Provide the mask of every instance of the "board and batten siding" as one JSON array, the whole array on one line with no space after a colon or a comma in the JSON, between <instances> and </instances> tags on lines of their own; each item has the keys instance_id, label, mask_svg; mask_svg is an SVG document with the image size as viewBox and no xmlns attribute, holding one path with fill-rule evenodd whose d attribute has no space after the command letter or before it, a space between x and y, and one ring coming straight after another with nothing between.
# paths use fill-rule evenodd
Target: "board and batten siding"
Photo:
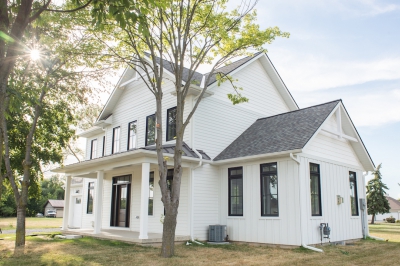
<instances>
[{"instance_id":1,"label":"board and batten siding","mask_svg":"<svg viewBox=\"0 0 400 266\"><path fill-rule=\"evenodd\" d=\"M271 159L242 164L238 164L220 167L220 224L227 224L227 232L230 240L284 245L301 245L300 225L299 194L298 166L293 160L286 158L275 159ZM271 163L277 161L278 183L278 193L279 217L261 217L261 210L260 164ZM228 216L228 168L233 167L243 167L243 216L239 217L235 216Z\"/></svg>"},{"instance_id":2,"label":"board and batten siding","mask_svg":"<svg viewBox=\"0 0 400 266\"><path fill-rule=\"evenodd\" d=\"M250 102L235 105L227 98L227 94L233 91L232 86L228 82L220 84L222 85L210 87L210 91L215 93L211 96L203 99L198 108L195 114L194 129L194 146L198 149L202 149L212 158L216 157L222 151L259 118L266 117L290 111L288 107L273 84L268 75L257 60L231 76L239 81L234 84L243 88L242 94L248 98Z\"/></svg>"},{"instance_id":3,"label":"board and batten siding","mask_svg":"<svg viewBox=\"0 0 400 266\"><path fill-rule=\"evenodd\" d=\"M214 166L206 164L195 170L193 174L193 212L193 234L195 239L202 240L208 240L208 231L209 225L219 224L220 200L220 194L219 167Z\"/></svg>"},{"instance_id":4,"label":"board and batten siding","mask_svg":"<svg viewBox=\"0 0 400 266\"><path fill-rule=\"evenodd\" d=\"M362 232L361 211L359 207L359 216L351 216L350 190L349 181L349 171L356 172L358 200L365 197L364 180L361 169L357 167L351 167L340 162L336 162L322 158L318 158L311 156L307 157L307 154L302 154L300 158L301 163L300 176L300 180L306 184L302 197L306 198L306 203L303 207L302 211L306 212L306 233L304 240L306 244L316 244L321 243L321 237L319 227L321 223L328 223L331 230L330 240L331 242L362 238ZM320 165L321 201L322 216L311 216L310 174L309 164L314 163ZM344 201L342 204L337 204L337 195L343 197ZM323 243L329 240L323 239Z\"/></svg>"},{"instance_id":5,"label":"board and batten siding","mask_svg":"<svg viewBox=\"0 0 400 266\"><path fill-rule=\"evenodd\" d=\"M83 178L83 182L82 191L82 196L81 200L82 208L81 228L84 229L89 229L94 228L91 223L94 223L94 216L96 205L94 200L93 209L93 212L90 214L87 213L88 195L88 188L89 182L94 182L94 186L95 186L94 190L93 197L95 200L95 194L97 182L96 179Z\"/></svg>"}]
</instances>

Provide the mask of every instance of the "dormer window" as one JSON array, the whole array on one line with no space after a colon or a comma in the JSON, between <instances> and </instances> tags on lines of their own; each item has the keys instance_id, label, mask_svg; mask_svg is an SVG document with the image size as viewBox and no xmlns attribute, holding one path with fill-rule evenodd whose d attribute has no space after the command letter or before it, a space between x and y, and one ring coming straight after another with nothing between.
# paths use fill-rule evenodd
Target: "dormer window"
<instances>
[{"instance_id":1,"label":"dormer window","mask_svg":"<svg viewBox=\"0 0 400 266\"><path fill-rule=\"evenodd\" d=\"M95 139L91 141L91 148L90 159L93 159L97 157L97 139Z\"/></svg>"},{"instance_id":2,"label":"dormer window","mask_svg":"<svg viewBox=\"0 0 400 266\"><path fill-rule=\"evenodd\" d=\"M137 121L133 121L128 124L128 150L135 149L136 147L136 134L137 130L136 129L137 125Z\"/></svg>"},{"instance_id":3,"label":"dormer window","mask_svg":"<svg viewBox=\"0 0 400 266\"><path fill-rule=\"evenodd\" d=\"M155 130L156 118L154 113L153 115L147 116L146 121L146 133L145 146L154 145L155 143Z\"/></svg>"},{"instance_id":4,"label":"dormer window","mask_svg":"<svg viewBox=\"0 0 400 266\"><path fill-rule=\"evenodd\" d=\"M176 107L174 107L167 110L167 120L166 141L174 140L176 136L176 115L177 111Z\"/></svg>"},{"instance_id":5,"label":"dormer window","mask_svg":"<svg viewBox=\"0 0 400 266\"><path fill-rule=\"evenodd\" d=\"M115 127L114 129L113 127L113 131L112 146L112 154L117 153L120 151L120 127Z\"/></svg>"}]
</instances>

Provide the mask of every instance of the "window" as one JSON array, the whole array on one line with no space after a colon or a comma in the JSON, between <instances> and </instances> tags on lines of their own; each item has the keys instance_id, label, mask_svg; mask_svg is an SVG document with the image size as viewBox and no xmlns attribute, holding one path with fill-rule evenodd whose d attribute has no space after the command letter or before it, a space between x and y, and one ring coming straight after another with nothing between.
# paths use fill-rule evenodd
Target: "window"
<instances>
[{"instance_id":1,"label":"window","mask_svg":"<svg viewBox=\"0 0 400 266\"><path fill-rule=\"evenodd\" d=\"M321 201L320 177L320 166L317 164L310 163L310 181L311 201L311 206L312 216L322 216Z\"/></svg>"},{"instance_id":2,"label":"window","mask_svg":"<svg viewBox=\"0 0 400 266\"><path fill-rule=\"evenodd\" d=\"M136 131L137 121L133 121L128 124L128 146L127 150L130 150L136 148Z\"/></svg>"},{"instance_id":3,"label":"window","mask_svg":"<svg viewBox=\"0 0 400 266\"><path fill-rule=\"evenodd\" d=\"M357 189L356 174L357 173L349 171L350 192L351 211L352 216L358 216L358 202Z\"/></svg>"},{"instance_id":4,"label":"window","mask_svg":"<svg viewBox=\"0 0 400 266\"><path fill-rule=\"evenodd\" d=\"M145 146L147 146L155 144L155 128L156 118L154 113L153 115L147 116L146 121L146 133Z\"/></svg>"},{"instance_id":5,"label":"window","mask_svg":"<svg viewBox=\"0 0 400 266\"><path fill-rule=\"evenodd\" d=\"M97 139L95 139L91 141L91 148L90 159L93 159L97 157Z\"/></svg>"},{"instance_id":6,"label":"window","mask_svg":"<svg viewBox=\"0 0 400 266\"><path fill-rule=\"evenodd\" d=\"M94 182L89 182L88 185L88 195L87 208L87 212L88 214L92 214L93 212L93 208L94 192Z\"/></svg>"},{"instance_id":7,"label":"window","mask_svg":"<svg viewBox=\"0 0 400 266\"><path fill-rule=\"evenodd\" d=\"M228 170L229 182L229 194L228 198L229 202L229 216L243 216L243 171L242 167L237 167L235 168L229 168Z\"/></svg>"},{"instance_id":8,"label":"window","mask_svg":"<svg viewBox=\"0 0 400 266\"><path fill-rule=\"evenodd\" d=\"M106 139L104 135L103 138L103 142L102 153L102 157L104 157L105 153L105 149Z\"/></svg>"},{"instance_id":9,"label":"window","mask_svg":"<svg viewBox=\"0 0 400 266\"><path fill-rule=\"evenodd\" d=\"M177 110L175 106L174 108L167 109L167 124L166 141L174 140L176 136L176 116Z\"/></svg>"},{"instance_id":10,"label":"window","mask_svg":"<svg viewBox=\"0 0 400 266\"><path fill-rule=\"evenodd\" d=\"M148 211L148 215L153 215L153 205L154 181L154 172L150 172L149 183L149 194Z\"/></svg>"},{"instance_id":11,"label":"window","mask_svg":"<svg viewBox=\"0 0 400 266\"><path fill-rule=\"evenodd\" d=\"M260 166L261 178L260 182L261 186L261 216L279 216L278 199L278 182L277 167L277 163L269 163L267 164L263 164Z\"/></svg>"},{"instance_id":12,"label":"window","mask_svg":"<svg viewBox=\"0 0 400 266\"><path fill-rule=\"evenodd\" d=\"M112 154L117 153L119 152L120 144L120 127L115 127L114 129L113 127L113 131L112 148Z\"/></svg>"}]
</instances>

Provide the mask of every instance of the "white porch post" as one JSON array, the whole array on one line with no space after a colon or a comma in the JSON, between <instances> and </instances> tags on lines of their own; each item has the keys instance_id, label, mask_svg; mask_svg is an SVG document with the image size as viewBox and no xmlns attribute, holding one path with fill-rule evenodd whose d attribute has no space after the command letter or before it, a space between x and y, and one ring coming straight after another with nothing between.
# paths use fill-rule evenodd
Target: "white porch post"
<instances>
[{"instance_id":1,"label":"white porch post","mask_svg":"<svg viewBox=\"0 0 400 266\"><path fill-rule=\"evenodd\" d=\"M95 203L94 210L94 234L99 234L101 230L101 218L102 208L103 190L103 186L104 172L104 170L97 171L97 180L95 188L95 196L94 205Z\"/></svg>"},{"instance_id":2,"label":"white porch post","mask_svg":"<svg viewBox=\"0 0 400 266\"><path fill-rule=\"evenodd\" d=\"M140 230L139 239L148 239L148 210L149 188L149 179L150 167L150 163L142 163L142 170L141 191L141 198L140 221Z\"/></svg>"},{"instance_id":3,"label":"white porch post","mask_svg":"<svg viewBox=\"0 0 400 266\"><path fill-rule=\"evenodd\" d=\"M71 202L70 194L71 176L66 176L65 191L64 201L63 220L62 230L67 230L68 228L69 217L70 209L70 200Z\"/></svg>"}]
</instances>

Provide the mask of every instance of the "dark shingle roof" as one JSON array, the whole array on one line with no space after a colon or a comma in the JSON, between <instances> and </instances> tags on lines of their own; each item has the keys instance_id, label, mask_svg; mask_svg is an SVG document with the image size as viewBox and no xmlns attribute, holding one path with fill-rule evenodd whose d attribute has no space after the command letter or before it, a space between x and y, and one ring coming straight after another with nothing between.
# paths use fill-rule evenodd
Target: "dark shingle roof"
<instances>
[{"instance_id":1,"label":"dark shingle roof","mask_svg":"<svg viewBox=\"0 0 400 266\"><path fill-rule=\"evenodd\" d=\"M199 156L184 142L182 147L183 153L182 155L185 156L195 158L199 158ZM164 154L165 153L174 154L175 146L175 144L168 144L162 146ZM202 155L202 159L208 160L212 160L211 159L205 152L201 150L196 150ZM142 148L143 149L151 151L156 151L156 146L147 146Z\"/></svg>"},{"instance_id":2,"label":"dark shingle roof","mask_svg":"<svg viewBox=\"0 0 400 266\"><path fill-rule=\"evenodd\" d=\"M330 102L273 116L259 119L254 123L213 160L215 161L271 153L294 150L303 148L339 102L340 100Z\"/></svg>"},{"instance_id":3,"label":"dark shingle roof","mask_svg":"<svg viewBox=\"0 0 400 266\"><path fill-rule=\"evenodd\" d=\"M251 60L255 57L262 53L263 52L258 52L250 56L248 56L232 63L225 66L219 68L215 70L215 74L212 75L209 80L208 85L210 85L216 81L216 75L217 73L228 74L244 64ZM206 79L208 74L208 72L206 75Z\"/></svg>"},{"instance_id":4,"label":"dark shingle roof","mask_svg":"<svg viewBox=\"0 0 400 266\"><path fill-rule=\"evenodd\" d=\"M53 208L64 208L64 200L57 200L49 199L46 203L45 205L47 205L47 203L50 203Z\"/></svg>"}]
</instances>

